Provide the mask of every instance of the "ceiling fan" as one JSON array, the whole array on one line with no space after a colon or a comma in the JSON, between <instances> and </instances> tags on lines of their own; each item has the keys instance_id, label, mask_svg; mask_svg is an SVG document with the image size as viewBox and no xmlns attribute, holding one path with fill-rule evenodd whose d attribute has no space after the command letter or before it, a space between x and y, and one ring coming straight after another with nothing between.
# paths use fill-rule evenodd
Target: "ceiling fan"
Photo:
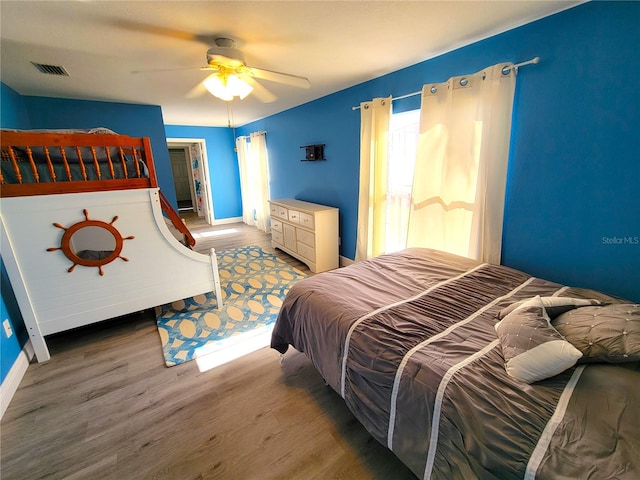
<instances>
[{"instance_id":1,"label":"ceiling fan","mask_svg":"<svg viewBox=\"0 0 640 480\"><path fill-rule=\"evenodd\" d=\"M267 103L275 101L277 97L260 83L256 79L279 83L300 88L310 88L310 81L305 77L253 67L246 64L242 53L236 48L235 41L229 38L220 37L215 39L215 45L208 49L206 56L207 66L200 67L200 70L210 72L210 75L197 85L187 95L188 99L202 95L208 91L213 95L225 101L231 101L236 97L243 99L251 93L262 102Z\"/></svg>"}]
</instances>

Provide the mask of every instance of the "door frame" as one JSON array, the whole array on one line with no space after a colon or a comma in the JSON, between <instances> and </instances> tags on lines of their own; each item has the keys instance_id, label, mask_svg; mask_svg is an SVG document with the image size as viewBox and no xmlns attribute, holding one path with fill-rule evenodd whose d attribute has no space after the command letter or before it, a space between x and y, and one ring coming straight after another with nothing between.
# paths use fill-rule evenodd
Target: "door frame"
<instances>
[{"instance_id":1,"label":"door frame","mask_svg":"<svg viewBox=\"0 0 640 480\"><path fill-rule=\"evenodd\" d=\"M173 145L168 145L169 150L180 150L184 152L185 163L187 166L187 170L192 178L191 157L190 150L187 146L182 146L178 147ZM197 201L194 184L192 181L188 180L189 187L192 204L192 212L197 213ZM175 183L175 177L174 179L174 185Z\"/></svg>"},{"instance_id":2,"label":"door frame","mask_svg":"<svg viewBox=\"0 0 640 480\"><path fill-rule=\"evenodd\" d=\"M211 186L206 146L206 140L201 138L167 138L167 148L186 148L190 174L193 179L193 172L190 148L193 144L199 144L202 157L200 164L200 169L202 185L204 192L203 199L205 203L205 221L212 226L215 220L214 205L211 190ZM196 205L194 204L195 211L197 211ZM191 185L192 189L195 187Z\"/></svg>"}]
</instances>

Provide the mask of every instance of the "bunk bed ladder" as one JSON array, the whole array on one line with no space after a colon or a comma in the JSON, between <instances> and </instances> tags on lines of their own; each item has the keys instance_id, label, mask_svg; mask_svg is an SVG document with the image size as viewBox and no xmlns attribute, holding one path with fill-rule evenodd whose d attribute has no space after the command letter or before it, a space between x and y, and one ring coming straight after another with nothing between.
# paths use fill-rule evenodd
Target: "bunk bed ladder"
<instances>
[{"instance_id":1,"label":"bunk bed ladder","mask_svg":"<svg viewBox=\"0 0 640 480\"><path fill-rule=\"evenodd\" d=\"M161 206L162 210L167 216L172 223L178 231L183 234L186 242L191 249L194 245L195 247L196 242L191 233L187 227L183 222L176 211L163 193L160 189L158 189Z\"/></svg>"}]
</instances>

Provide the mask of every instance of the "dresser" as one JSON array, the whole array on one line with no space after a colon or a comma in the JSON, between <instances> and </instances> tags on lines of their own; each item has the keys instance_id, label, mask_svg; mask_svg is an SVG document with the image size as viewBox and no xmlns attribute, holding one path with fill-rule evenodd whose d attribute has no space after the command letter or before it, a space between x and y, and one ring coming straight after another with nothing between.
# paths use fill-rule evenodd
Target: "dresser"
<instances>
[{"instance_id":1,"label":"dresser","mask_svg":"<svg viewBox=\"0 0 640 480\"><path fill-rule=\"evenodd\" d=\"M339 264L339 245L338 220L339 210L336 208L293 199L270 200L270 207L272 246L281 250L295 257L307 265L311 271L315 273L338 268Z\"/></svg>"}]
</instances>

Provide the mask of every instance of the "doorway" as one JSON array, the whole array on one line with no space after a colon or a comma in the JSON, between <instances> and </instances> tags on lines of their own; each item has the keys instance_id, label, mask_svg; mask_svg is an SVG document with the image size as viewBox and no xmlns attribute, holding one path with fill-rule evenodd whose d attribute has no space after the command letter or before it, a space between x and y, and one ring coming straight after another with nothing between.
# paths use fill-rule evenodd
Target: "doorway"
<instances>
[{"instance_id":1,"label":"doorway","mask_svg":"<svg viewBox=\"0 0 640 480\"><path fill-rule=\"evenodd\" d=\"M215 219L213 202L210 185L210 180L206 150L206 144L204 139L192 139L168 138L167 142L179 211L186 214L192 212L194 216L201 218L208 224L213 224Z\"/></svg>"},{"instance_id":2,"label":"doorway","mask_svg":"<svg viewBox=\"0 0 640 480\"><path fill-rule=\"evenodd\" d=\"M174 182L178 207L178 212L195 212L196 199L191 178L191 171L188 152L185 147L177 147L173 148L169 148L169 154Z\"/></svg>"}]
</instances>

